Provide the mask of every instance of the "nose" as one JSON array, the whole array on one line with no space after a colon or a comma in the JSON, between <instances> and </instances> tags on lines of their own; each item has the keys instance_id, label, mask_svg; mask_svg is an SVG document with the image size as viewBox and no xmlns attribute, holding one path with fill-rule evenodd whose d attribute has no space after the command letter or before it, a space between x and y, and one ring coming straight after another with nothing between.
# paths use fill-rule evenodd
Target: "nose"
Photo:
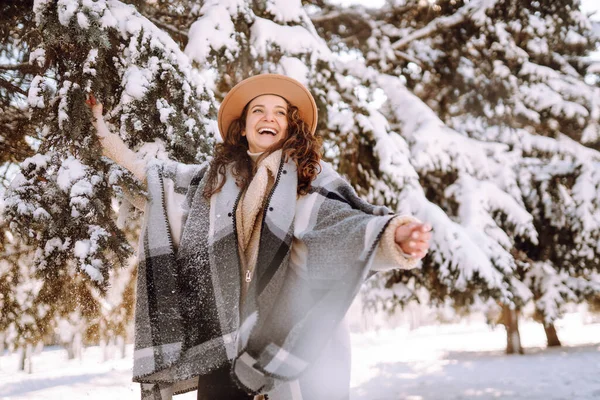
<instances>
[{"instance_id":1,"label":"nose","mask_svg":"<svg viewBox=\"0 0 600 400\"><path fill-rule=\"evenodd\" d=\"M275 120L275 116L274 112L270 111L266 111L263 118L266 121L273 121Z\"/></svg>"}]
</instances>

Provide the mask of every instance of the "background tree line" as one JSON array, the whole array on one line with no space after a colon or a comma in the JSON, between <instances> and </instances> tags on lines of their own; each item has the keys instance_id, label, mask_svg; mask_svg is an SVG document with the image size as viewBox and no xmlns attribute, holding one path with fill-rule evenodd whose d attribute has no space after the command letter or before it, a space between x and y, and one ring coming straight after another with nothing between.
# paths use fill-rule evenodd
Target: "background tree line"
<instances>
[{"instance_id":1,"label":"background tree line","mask_svg":"<svg viewBox=\"0 0 600 400\"><path fill-rule=\"evenodd\" d=\"M13 349L60 341L74 345L126 338L134 300L135 266L131 264L140 217L122 193L142 191L134 177L102 155L84 100L91 91L103 102L108 123L142 157L169 157L186 162L199 162L209 157L217 135L216 110L225 93L241 79L262 72L284 73L304 82L314 94L319 108L318 134L324 137L324 155L366 200L415 215L434 224L432 248L419 270L382 272L367 283L363 294L368 309L392 311L412 301L453 308L463 312L502 310L499 322L507 326L507 352L523 352L517 335L519 311L530 302L535 303L536 317L545 327L550 345L560 344L553 322L562 315L568 302L597 302L600 291L600 127L599 65L589 54L597 47L598 35L588 17L580 12L579 0L488 0L388 1L380 8L350 7L327 1L190 1L42 0L2 2L0 10L0 169L4 197L0 249L0 343Z\"/></svg>"}]
</instances>

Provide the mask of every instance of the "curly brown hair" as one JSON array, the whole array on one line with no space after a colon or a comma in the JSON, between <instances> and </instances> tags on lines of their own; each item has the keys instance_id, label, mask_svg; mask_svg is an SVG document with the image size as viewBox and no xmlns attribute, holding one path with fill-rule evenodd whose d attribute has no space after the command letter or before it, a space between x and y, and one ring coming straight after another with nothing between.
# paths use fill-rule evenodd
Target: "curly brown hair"
<instances>
[{"instance_id":1,"label":"curly brown hair","mask_svg":"<svg viewBox=\"0 0 600 400\"><path fill-rule=\"evenodd\" d=\"M232 173L236 180L236 184L243 192L249 184L255 172L255 168L248 153L249 145L246 137L242 136L245 126L249 103L244 108L240 117L234 120L230 125L226 136L223 142L216 145L214 156L211 162L203 195L207 199L221 190L225 182L227 166L232 165ZM320 171L322 138L312 134L310 128L300 116L298 108L286 101L288 106L287 117L288 125L287 138L271 146L260 156L259 161L281 148L286 161L292 159L296 163L298 178L297 195L307 194L311 188L311 184Z\"/></svg>"}]
</instances>

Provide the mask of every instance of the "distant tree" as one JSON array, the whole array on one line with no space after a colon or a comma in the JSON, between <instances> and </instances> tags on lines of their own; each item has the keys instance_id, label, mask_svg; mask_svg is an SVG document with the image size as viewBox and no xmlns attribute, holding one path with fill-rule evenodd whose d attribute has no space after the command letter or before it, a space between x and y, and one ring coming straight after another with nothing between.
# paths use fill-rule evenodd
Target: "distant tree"
<instances>
[{"instance_id":1,"label":"distant tree","mask_svg":"<svg viewBox=\"0 0 600 400\"><path fill-rule=\"evenodd\" d=\"M428 147L413 152L416 168L428 198L463 225L486 221L486 217L473 218L480 204L489 210L492 224L483 229L484 236L492 236L504 248L495 255L506 254L512 266L508 274L517 284L511 300L501 299L505 314L517 313L525 298L532 297L549 333L566 301L581 301L600 289L593 273L598 267L598 244L600 224L597 218L599 186L597 170L600 108L600 92L584 80L590 64L587 56L596 43L589 20L579 11L579 1L474 0L470 1L444 0L429 2L414 1L390 2L381 9L345 8L322 2L321 9L312 19L331 47L350 53L358 51L366 65L383 74L399 77L402 83L430 107L443 124L460 134L484 143L489 159L479 167L437 171ZM473 304L474 297L453 282L437 287L403 272L395 272L384 285L399 292L392 304L403 304L402 298L414 292L405 288L406 282L419 282L429 288L433 299L449 295L459 306ZM416 108L404 102L396 102L394 109L399 116L397 129L405 138L417 124L407 115ZM422 136L408 141L411 146L438 136L422 129ZM451 162L461 148L439 154ZM468 167L474 152L455 159ZM381 86L389 98L400 97L386 86ZM508 352L521 351L519 343L507 346ZM446 270L441 262L433 267L439 272ZM510 196L499 198L497 188ZM509 328L507 338L516 337ZM493 210L493 204L502 205L501 209ZM500 228L493 235L490 226ZM424 127L423 117L417 121ZM494 185L483 184L482 179Z\"/></svg>"}]
</instances>

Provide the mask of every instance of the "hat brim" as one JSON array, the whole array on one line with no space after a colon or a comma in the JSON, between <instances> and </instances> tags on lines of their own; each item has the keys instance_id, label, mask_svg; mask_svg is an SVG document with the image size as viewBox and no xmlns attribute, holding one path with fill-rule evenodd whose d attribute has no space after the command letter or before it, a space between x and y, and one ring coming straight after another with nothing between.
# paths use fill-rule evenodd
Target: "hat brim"
<instances>
[{"instance_id":1,"label":"hat brim","mask_svg":"<svg viewBox=\"0 0 600 400\"><path fill-rule=\"evenodd\" d=\"M317 122L317 108L314 98L305 86L296 80L283 75L275 74L261 74L246 79L240 82L229 91L223 100L219 109L218 116L218 126L222 138L225 139L230 125L236 119L240 117L245 106L252 100L260 95L273 94L284 98L291 104L298 108L300 116L310 129L311 134L315 134Z\"/></svg>"}]
</instances>

